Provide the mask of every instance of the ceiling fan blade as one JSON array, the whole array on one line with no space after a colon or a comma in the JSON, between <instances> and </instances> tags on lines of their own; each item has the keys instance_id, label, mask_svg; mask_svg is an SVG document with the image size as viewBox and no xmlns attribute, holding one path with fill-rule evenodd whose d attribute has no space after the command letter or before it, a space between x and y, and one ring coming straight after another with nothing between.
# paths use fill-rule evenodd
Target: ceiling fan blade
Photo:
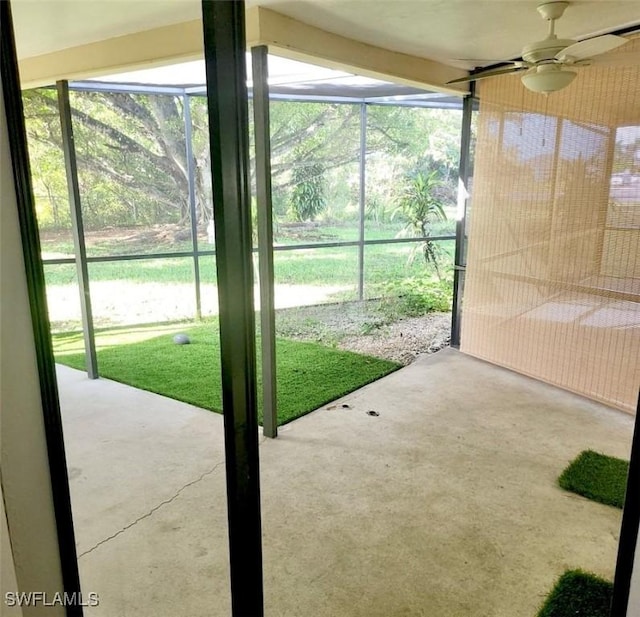
<instances>
[{"instance_id":1,"label":"ceiling fan blade","mask_svg":"<svg viewBox=\"0 0 640 617\"><path fill-rule=\"evenodd\" d=\"M640 52L619 52L619 53L608 55L603 55L583 61L586 66L640 66ZM583 62L578 63L583 65Z\"/></svg>"},{"instance_id":2,"label":"ceiling fan blade","mask_svg":"<svg viewBox=\"0 0 640 617\"><path fill-rule=\"evenodd\" d=\"M564 63L569 63L586 59L605 53L623 45L629 40L615 35L605 35L578 42L565 48L554 57Z\"/></svg>"},{"instance_id":3,"label":"ceiling fan blade","mask_svg":"<svg viewBox=\"0 0 640 617\"><path fill-rule=\"evenodd\" d=\"M471 63L476 65L474 66L479 66L492 65L507 62L504 58L500 59L493 59L481 58L483 59L475 58L452 58L451 61L466 62Z\"/></svg>"},{"instance_id":4,"label":"ceiling fan blade","mask_svg":"<svg viewBox=\"0 0 640 617\"><path fill-rule=\"evenodd\" d=\"M459 83L464 83L478 80L490 77L514 73L522 71L527 68L523 66L512 66L508 67L505 67L483 71L461 78L455 79L450 81L445 85L449 85Z\"/></svg>"}]
</instances>

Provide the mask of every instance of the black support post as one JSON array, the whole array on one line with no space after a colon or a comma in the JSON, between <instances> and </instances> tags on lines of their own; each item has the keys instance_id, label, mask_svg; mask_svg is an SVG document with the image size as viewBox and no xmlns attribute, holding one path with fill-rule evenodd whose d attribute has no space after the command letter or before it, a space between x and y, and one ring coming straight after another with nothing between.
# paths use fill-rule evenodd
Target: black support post
<instances>
[{"instance_id":1,"label":"black support post","mask_svg":"<svg viewBox=\"0 0 640 617\"><path fill-rule=\"evenodd\" d=\"M256 358L253 292L250 196L248 184L248 118L245 61L244 3L231 0L202 0L206 68L216 247L216 259L220 316L220 335L229 535L232 614L236 617L258 617L263 615L263 591L256 382Z\"/></svg>"},{"instance_id":2,"label":"black support post","mask_svg":"<svg viewBox=\"0 0 640 617\"><path fill-rule=\"evenodd\" d=\"M198 248L197 226L198 218L196 205L195 184L195 168L193 152L192 133L192 124L190 106L190 97L185 93L182 96L185 132L185 149L187 173L188 185L188 194L191 226L192 248L194 275L196 310L196 317L199 321L202 317L201 304L201 287Z\"/></svg>"},{"instance_id":3,"label":"black support post","mask_svg":"<svg viewBox=\"0 0 640 617\"><path fill-rule=\"evenodd\" d=\"M471 125L475 101L472 90L472 94L466 97L463 102L463 109L459 171L458 196L458 214L456 224L456 236L454 261L453 301L452 308L451 346L456 348L460 346L461 321L462 317L462 303L466 264L466 220L468 197L460 192L467 191L470 172Z\"/></svg>"},{"instance_id":4,"label":"black support post","mask_svg":"<svg viewBox=\"0 0 640 617\"><path fill-rule=\"evenodd\" d=\"M13 178L15 186L26 279L33 331L43 416L53 503L64 591L68 594L80 597L81 591L62 426L54 361L50 335L44 276L33 194L27 143L10 4L4 0L0 5L0 75L8 129L7 134L11 155ZM66 607L67 617L83 617L83 608L79 602Z\"/></svg>"},{"instance_id":5,"label":"black support post","mask_svg":"<svg viewBox=\"0 0 640 617\"><path fill-rule=\"evenodd\" d=\"M69 197L77 275L80 294L80 300L85 352L85 360L88 377L92 379L98 378L98 369L91 302L87 260L77 167L77 163L70 102L68 82L60 80L57 84L58 103L62 133L62 139Z\"/></svg>"},{"instance_id":6,"label":"black support post","mask_svg":"<svg viewBox=\"0 0 640 617\"><path fill-rule=\"evenodd\" d=\"M266 437L277 438L277 392L276 369L274 277L273 233L271 181L271 163L268 70L268 50L266 46L252 47L253 105L254 125L257 204L257 224L260 291L260 316L263 408L263 433Z\"/></svg>"},{"instance_id":7,"label":"black support post","mask_svg":"<svg viewBox=\"0 0 640 617\"><path fill-rule=\"evenodd\" d=\"M364 298L364 273L365 269L364 262L365 232L366 186L366 151L367 129L367 105L363 101L360 105L360 135L359 158L359 232L358 255L358 297L361 302Z\"/></svg>"},{"instance_id":8,"label":"black support post","mask_svg":"<svg viewBox=\"0 0 640 617\"><path fill-rule=\"evenodd\" d=\"M640 394L639 396L632 442L625 500L619 541L611 610L610 617L625 617L632 615L628 612L628 608L632 576L636 559L636 549L640 524L640 493L638 489L640 485Z\"/></svg>"}]
</instances>

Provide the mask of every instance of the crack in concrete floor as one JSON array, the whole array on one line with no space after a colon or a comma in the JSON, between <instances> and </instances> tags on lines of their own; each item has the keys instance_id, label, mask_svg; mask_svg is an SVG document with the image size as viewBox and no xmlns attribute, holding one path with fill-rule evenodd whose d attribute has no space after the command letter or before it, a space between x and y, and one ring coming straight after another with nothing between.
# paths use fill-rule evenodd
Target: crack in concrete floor
<instances>
[{"instance_id":1,"label":"crack in concrete floor","mask_svg":"<svg viewBox=\"0 0 640 617\"><path fill-rule=\"evenodd\" d=\"M225 461L220 461L210 469L202 473L198 478L187 483L180 487L173 496L161 502L150 510L113 534L102 540L90 548L80 554L77 559L79 559L89 554L101 546L117 537L143 520L150 517L162 507L171 503L186 489L198 483L215 472L220 466L224 465Z\"/></svg>"}]
</instances>

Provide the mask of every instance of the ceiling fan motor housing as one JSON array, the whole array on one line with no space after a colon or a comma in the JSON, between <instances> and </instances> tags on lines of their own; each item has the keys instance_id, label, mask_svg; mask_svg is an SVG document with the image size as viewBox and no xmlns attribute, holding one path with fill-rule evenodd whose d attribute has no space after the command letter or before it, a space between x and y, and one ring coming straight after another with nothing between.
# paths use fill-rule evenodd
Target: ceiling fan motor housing
<instances>
[{"instance_id":1,"label":"ceiling fan motor housing","mask_svg":"<svg viewBox=\"0 0 640 617\"><path fill-rule=\"evenodd\" d=\"M561 18L570 2L559 0L561 1L554 1L544 2L537 7L537 9L542 18L549 22L549 34L544 40L535 42L525 47L522 52L522 58L527 62L534 64L553 60L557 54L567 47L574 44L576 41L569 39L558 39L554 31L555 21Z\"/></svg>"},{"instance_id":2,"label":"ceiling fan motor housing","mask_svg":"<svg viewBox=\"0 0 640 617\"><path fill-rule=\"evenodd\" d=\"M563 15L570 2L563 0L553 0L548 2L544 2L537 6L537 10L543 19L548 20L555 20L560 19Z\"/></svg>"},{"instance_id":3,"label":"ceiling fan motor housing","mask_svg":"<svg viewBox=\"0 0 640 617\"><path fill-rule=\"evenodd\" d=\"M522 54L522 58L527 62L534 64L541 62L554 60L556 55L566 48L575 43L573 39L559 39L554 37L533 43L524 47Z\"/></svg>"}]
</instances>

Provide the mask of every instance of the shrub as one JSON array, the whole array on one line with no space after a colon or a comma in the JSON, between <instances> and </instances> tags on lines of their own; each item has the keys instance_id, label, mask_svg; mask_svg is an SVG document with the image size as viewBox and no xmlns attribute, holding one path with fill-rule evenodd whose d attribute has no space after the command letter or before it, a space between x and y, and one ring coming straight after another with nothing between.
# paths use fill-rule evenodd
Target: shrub
<instances>
[{"instance_id":1,"label":"shrub","mask_svg":"<svg viewBox=\"0 0 640 617\"><path fill-rule=\"evenodd\" d=\"M451 282L445 281L435 281L425 274L390 282L383 286L383 300L382 305L383 311L389 314L409 316L418 316L437 311L446 312L451 311L452 297L453 291Z\"/></svg>"},{"instance_id":2,"label":"shrub","mask_svg":"<svg viewBox=\"0 0 640 617\"><path fill-rule=\"evenodd\" d=\"M294 220L301 221L313 221L326 207L326 184L324 174L324 167L318 163L295 167L292 174L294 186L289 202L290 213Z\"/></svg>"}]
</instances>

